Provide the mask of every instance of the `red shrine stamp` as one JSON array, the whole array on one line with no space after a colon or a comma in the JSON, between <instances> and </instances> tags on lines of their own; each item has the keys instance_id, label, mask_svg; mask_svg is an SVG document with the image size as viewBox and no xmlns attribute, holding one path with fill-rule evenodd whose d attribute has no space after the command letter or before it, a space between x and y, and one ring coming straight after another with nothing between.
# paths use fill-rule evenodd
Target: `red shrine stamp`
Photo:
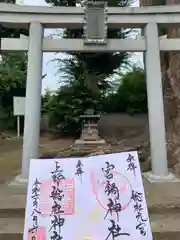
<instances>
[{"instance_id":1,"label":"red shrine stamp","mask_svg":"<svg viewBox=\"0 0 180 240\"><path fill-rule=\"evenodd\" d=\"M61 209L61 213L55 215L70 215L74 214L74 207L75 209L74 202L75 195L74 192L74 179L61 179L58 187L58 190L62 191L63 197L61 201L57 201L59 205L60 203ZM54 186L54 184L52 180L48 180L41 183L40 192L40 196L39 201L40 201L39 205L40 207L40 211L42 215L50 215L52 214L52 210L53 204L54 202L52 197L51 196L53 190L52 186Z\"/></svg>"},{"instance_id":2,"label":"red shrine stamp","mask_svg":"<svg viewBox=\"0 0 180 240\"><path fill-rule=\"evenodd\" d=\"M116 182L118 187L119 193L121 197L121 211L123 211L127 208L128 208L132 200L132 186L128 178L119 172L115 172L115 171L111 173L113 173L114 177L116 177ZM101 180L96 181L95 178L94 170L92 168L90 175L91 173L91 178L90 176L91 181L91 185L94 196L95 195L97 203L105 210L108 211L107 205L109 197L103 197L105 196L104 191L106 183L107 185L107 180L104 180L104 179L100 181Z\"/></svg>"},{"instance_id":3,"label":"red shrine stamp","mask_svg":"<svg viewBox=\"0 0 180 240\"><path fill-rule=\"evenodd\" d=\"M46 240L46 231L45 227L40 227L36 230L28 232L28 240ZM31 230L30 228L29 230Z\"/></svg>"}]
</instances>

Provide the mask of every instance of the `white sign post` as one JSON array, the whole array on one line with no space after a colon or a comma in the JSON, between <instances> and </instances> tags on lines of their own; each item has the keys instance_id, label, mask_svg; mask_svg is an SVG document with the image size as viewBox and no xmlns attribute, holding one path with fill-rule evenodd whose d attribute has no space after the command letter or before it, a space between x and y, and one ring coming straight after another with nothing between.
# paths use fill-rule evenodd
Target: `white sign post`
<instances>
[{"instance_id":1,"label":"white sign post","mask_svg":"<svg viewBox=\"0 0 180 240\"><path fill-rule=\"evenodd\" d=\"M152 235L141 175L137 152L127 152L121 153L81 158L45 159L37 159L31 160L29 182L28 186L26 212L24 234L23 240L34 239L42 239L87 240L110 240L114 239L119 240L152 240Z\"/></svg>"},{"instance_id":2,"label":"white sign post","mask_svg":"<svg viewBox=\"0 0 180 240\"><path fill-rule=\"evenodd\" d=\"M19 139L20 135L20 116L25 116L25 97L18 97L14 96L13 99L13 115L17 117L17 136Z\"/></svg>"},{"instance_id":3,"label":"white sign post","mask_svg":"<svg viewBox=\"0 0 180 240\"><path fill-rule=\"evenodd\" d=\"M17 116L17 136L19 139L20 135L20 116Z\"/></svg>"}]
</instances>

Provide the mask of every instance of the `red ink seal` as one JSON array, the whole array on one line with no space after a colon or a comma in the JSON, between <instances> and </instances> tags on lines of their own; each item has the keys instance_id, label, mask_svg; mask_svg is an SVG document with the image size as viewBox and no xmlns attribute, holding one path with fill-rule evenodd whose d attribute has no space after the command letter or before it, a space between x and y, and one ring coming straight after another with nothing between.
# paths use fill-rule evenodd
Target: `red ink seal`
<instances>
[{"instance_id":1,"label":"red ink seal","mask_svg":"<svg viewBox=\"0 0 180 240\"><path fill-rule=\"evenodd\" d=\"M32 240L34 239L41 240L45 240L46 238L46 231L45 227L38 227L38 229L33 231L30 230L32 229L28 229L28 240Z\"/></svg>"},{"instance_id":2,"label":"red ink seal","mask_svg":"<svg viewBox=\"0 0 180 240\"><path fill-rule=\"evenodd\" d=\"M115 182L118 187L120 199L121 207L121 211L125 210L129 205L131 203L132 197L132 186L128 178L119 172L112 172L113 174L113 182ZM107 183L107 180L105 179L101 181L95 179L95 173L93 169L91 172L91 184L93 193L95 194L96 200L101 207L105 210L108 211L108 206L107 208L108 200L110 197L105 194L105 187Z\"/></svg>"},{"instance_id":3,"label":"red ink seal","mask_svg":"<svg viewBox=\"0 0 180 240\"><path fill-rule=\"evenodd\" d=\"M60 181L59 187L62 191L63 190L64 197L61 203L62 204L61 206L63 211L64 212L56 215L73 215L75 206L74 205L75 201L74 200L75 195L74 192L74 179L63 179L61 180ZM51 193L53 184L52 180L49 180L42 182L40 189L40 211L42 215L51 215L53 203L52 198L50 198Z\"/></svg>"}]
</instances>

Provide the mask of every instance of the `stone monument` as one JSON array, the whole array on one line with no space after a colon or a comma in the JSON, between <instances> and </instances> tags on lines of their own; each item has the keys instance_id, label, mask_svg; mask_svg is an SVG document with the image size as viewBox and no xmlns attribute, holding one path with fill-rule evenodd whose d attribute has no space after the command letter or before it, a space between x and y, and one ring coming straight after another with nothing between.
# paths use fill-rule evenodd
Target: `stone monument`
<instances>
[{"instance_id":1,"label":"stone monument","mask_svg":"<svg viewBox=\"0 0 180 240\"><path fill-rule=\"evenodd\" d=\"M82 145L99 145L106 144L105 140L101 138L100 138L98 130L98 122L100 118L100 116L99 114L95 114L93 109L87 109L84 114L85 115L80 115L80 119L82 119L82 130L81 134L80 139L76 140L75 143L75 144Z\"/></svg>"}]
</instances>

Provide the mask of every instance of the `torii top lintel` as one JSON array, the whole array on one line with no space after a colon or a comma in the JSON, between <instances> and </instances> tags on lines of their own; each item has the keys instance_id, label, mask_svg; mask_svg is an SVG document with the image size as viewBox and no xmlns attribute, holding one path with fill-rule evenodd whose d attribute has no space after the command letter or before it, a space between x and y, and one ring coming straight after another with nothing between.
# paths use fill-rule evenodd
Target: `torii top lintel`
<instances>
[{"instance_id":1,"label":"torii top lintel","mask_svg":"<svg viewBox=\"0 0 180 240\"><path fill-rule=\"evenodd\" d=\"M57 7L35 6L21 6L13 4L0 3L0 23L5 23L13 27L28 27L30 22L39 22L44 25L45 28L79 28L83 28L85 12L83 7ZM151 22L155 22L158 24L167 24L180 23L180 5L172 5L170 6L132 7L126 7L122 8L118 7L108 7L107 12L108 17L107 24L109 28L126 27L142 27L146 24Z\"/></svg>"}]
</instances>

